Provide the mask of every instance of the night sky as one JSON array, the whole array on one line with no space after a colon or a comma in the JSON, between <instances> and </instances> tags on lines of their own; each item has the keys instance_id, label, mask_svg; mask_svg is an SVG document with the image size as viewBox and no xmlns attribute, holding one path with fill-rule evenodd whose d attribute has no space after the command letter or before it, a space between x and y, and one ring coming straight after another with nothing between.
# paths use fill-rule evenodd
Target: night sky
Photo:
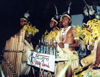
<instances>
[{"instance_id":1,"label":"night sky","mask_svg":"<svg viewBox=\"0 0 100 77\"><path fill-rule=\"evenodd\" d=\"M5 41L9 39L9 38L20 30L19 19L19 18L24 17L24 13L28 10L30 14L29 21L34 25L32 26L36 26L40 31L33 39L34 39L33 43L36 44L38 40L39 39L35 38L36 37L40 38L43 33L45 32L46 28L48 28L49 24L50 18L55 15L54 3L57 6L59 14L61 14L66 11L67 11L68 5L70 1L72 2L71 11L71 15L75 14L79 14L82 13L84 5L83 0L1 0L0 3L0 22L1 20L0 25L0 49L2 49L4 47ZM94 3L92 2L96 2L99 3L100 6L100 0L86 0L90 5Z\"/></svg>"}]
</instances>

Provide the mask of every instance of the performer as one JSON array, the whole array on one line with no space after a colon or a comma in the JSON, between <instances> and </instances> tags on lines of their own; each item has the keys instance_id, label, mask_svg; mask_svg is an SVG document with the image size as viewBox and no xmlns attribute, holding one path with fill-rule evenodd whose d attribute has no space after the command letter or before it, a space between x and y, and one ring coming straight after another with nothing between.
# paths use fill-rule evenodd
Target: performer
<instances>
[{"instance_id":1,"label":"performer","mask_svg":"<svg viewBox=\"0 0 100 77\"><path fill-rule=\"evenodd\" d=\"M30 47L25 49L28 50L30 48L30 50L34 50L33 47L31 39L32 39L32 34L29 34L27 31L23 30L24 26L27 25L28 22L26 18L20 18L20 26L23 28L20 30L20 34L21 36L21 32L25 31L25 34L23 34L24 38L23 36L24 41L22 42L24 42L24 46L27 46Z\"/></svg>"},{"instance_id":2,"label":"performer","mask_svg":"<svg viewBox=\"0 0 100 77\"><path fill-rule=\"evenodd\" d=\"M19 38L22 38L21 42L22 40L21 44L23 44L23 52L22 57L21 70L20 75L28 75L28 74L30 70L30 66L27 65L27 57L29 53L31 53L32 50L34 50L31 39L32 39L32 35L28 34L28 32L27 32L23 29L25 26L25 24L26 26L28 22L26 18L20 18L20 26L23 28L20 30L20 34Z\"/></svg>"},{"instance_id":3,"label":"performer","mask_svg":"<svg viewBox=\"0 0 100 77\"><path fill-rule=\"evenodd\" d=\"M50 30L44 33L46 34L42 36L42 40L45 35L45 39L49 41L49 44L51 40L52 42L56 39L54 39L56 36L59 29L57 26L58 22L53 16L50 21L49 28L48 30ZM55 37L54 38L54 36L55 36Z\"/></svg>"},{"instance_id":4,"label":"performer","mask_svg":"<svg viewBox=\"0 0 100 77\"><path fill-rule=\"evenodd\" d=\"M91 64L94 66L92 67L97 67L99 65L100 61L99 52L100 54L100 48L99 50L100 46L100 35L99 37L93 40L92 44L87 46L87 49L91 51L91 54L90 55L86 57L81 60L82 65L85 66ZM90 32L92 32L92 30L89 26L88 24L87 30Z\"/></svg>"},{"instance_id":5,"label":"performer","mask_svg":"<svg viewBox=\"0 0 100 77\"><path fill-rule=\"evenodd\" d=\"M75 34L75 30L70 26L69 25L71 21L71 17L67 14L64 14L64 16L63 14L61 18L63 27L62 29L58 34L56 38L56 40L58 44L57 48L58 52L58 56L61 58L63 58L67 60L71 60L70 59L73 55L74 59L71 65L71 67L70 65L67 71L66 69L67 72L66 77L72 77L72 70L78 67L78 61L79 63L78 58L78 56L76 52L75 51L75 47L79 46L77 41L75 37L76 37ZM58 62L57 68L56 77L58 77L59 74L64 67L65 65L65 63L61 62L59 64ZM65 76L66 75L62 76L65 77Z\"/></svg>"},{"instance_id":6,"label":"performer","mask_svg":"<svg viewBox=\"0 0 100 77\"><path fill-rule=\"evenodd\" d=\"M59 30L60 29L64 26L62 26L62 22L61 17L58 23Z\"/></svg>"},{"instance_id":7,"label":"performer","mask_svg":"<svg viewBox=\"0 0 100 77\"><path fill-rule=\"evenodd\" d=\"M20 30L17 34L18 38L19 38L18 51L22 51L23 49L23 44L25 43L23 43L25 36L25 30L23 30L24 27L27 23L27 19L25 18L20 18L20 25L21 29Z\"/></svg>"},{"instance_id":8,"label":"performer","mask_svg":"<svg viewBox=\"0 0 100 77\"><path fill-rule=\"evenodd\" d=\"M50 30L54 31L58 29L57 25L58 23L58 21L53 17L52 16L50 23Z\"/></svg>"},{"instance_id":9,"label":"performer","mask_svg":"<svg viewBox=\"0 0 100 77\"><path fill-rule=\"evenodd\" d=\"M52 17L49 24L49 28L47 32L46 31L44 35L42 35L41 39L45 36L49 34L50 32L58 30L57 24L58 24L57 20L53 17Z\"/></svg>"}]
</instances>

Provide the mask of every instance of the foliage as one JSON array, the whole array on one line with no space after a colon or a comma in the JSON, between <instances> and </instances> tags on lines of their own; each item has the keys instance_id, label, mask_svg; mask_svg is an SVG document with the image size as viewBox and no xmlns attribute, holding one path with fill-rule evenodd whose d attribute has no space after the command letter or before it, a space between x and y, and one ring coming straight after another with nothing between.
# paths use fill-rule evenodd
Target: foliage
<instances>
[{"instance_id":1,"label":"foliage","mask_svg":"<svg viewBox=\"0 0 100 77\"><path fill-rule=\"evenodd\" d=\"M85 44L89 44L90 45L94 43L94 41L100 37L100 20L98 19L92 19L94 20L89 20L84 26L82 29L80 26L77 26L73 28L76 29L76 36L84 40Z\"/></svg>"},{"instance_id":2,"label":"foliage","mask_svg":"<svg viewBox=\"0 0 100 77\"><path fill-rule=\"evenodd\" d=\"M23 30L27 31L29 33L27 34L32 34L33 36L38 32L40 31L34 26L33 25L33 28L31 24L27 23L28 24L24 26Z\"/></svg>"}]
</instances>

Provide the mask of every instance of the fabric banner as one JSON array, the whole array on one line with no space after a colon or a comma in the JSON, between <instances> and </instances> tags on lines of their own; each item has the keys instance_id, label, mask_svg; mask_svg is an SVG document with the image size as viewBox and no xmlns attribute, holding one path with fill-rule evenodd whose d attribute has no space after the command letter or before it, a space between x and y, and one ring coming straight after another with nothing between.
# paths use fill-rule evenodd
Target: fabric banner
<instances>
[{"instance_id":1,"label":"fabric banner","mask_svg":"<svg viewBox=\"0 0 100 77\"><path fill-rule=\"evenodd\" d=\"M55 71L55 56L53 55L44 54L42 53L32 52L28 54L28 60L27 64L30 65L40 68L46 70L53 72Z\"/></svg>"}]
</instances>

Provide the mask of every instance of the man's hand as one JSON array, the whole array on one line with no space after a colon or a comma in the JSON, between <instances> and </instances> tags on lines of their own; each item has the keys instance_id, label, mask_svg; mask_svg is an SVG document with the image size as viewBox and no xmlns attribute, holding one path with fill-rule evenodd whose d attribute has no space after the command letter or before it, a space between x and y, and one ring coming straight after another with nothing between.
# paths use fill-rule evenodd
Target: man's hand
<instances>
[{"instance_id":1,"label":"man's hand","mask_svg":"<svg viewBox=\"0 0 100 77\"><path fill-rule=\"evenodd\" d=\"M64 43L61 42L58 44L60 48L64 48Z\"/></svg>"},{"instance_id":2,"label":"man's hand","mask_svg":"<svg viewBox=\"0 0 100 77\"><path fill-rule=\"evenodd\" d=\"M93 44L92 46L91 44L89 47L89 50L93 50L94 48Z\"/></svg>"},{"instance_id":3,"label":"man's hand","mask_svg":"<svg viewBox=\"0 0 100 77\"><path fill-rule=\"evenodd\" d=\"M90 67L93 68L99 67L99 64L94 64Z\"/></svg>"}]
</instances>

